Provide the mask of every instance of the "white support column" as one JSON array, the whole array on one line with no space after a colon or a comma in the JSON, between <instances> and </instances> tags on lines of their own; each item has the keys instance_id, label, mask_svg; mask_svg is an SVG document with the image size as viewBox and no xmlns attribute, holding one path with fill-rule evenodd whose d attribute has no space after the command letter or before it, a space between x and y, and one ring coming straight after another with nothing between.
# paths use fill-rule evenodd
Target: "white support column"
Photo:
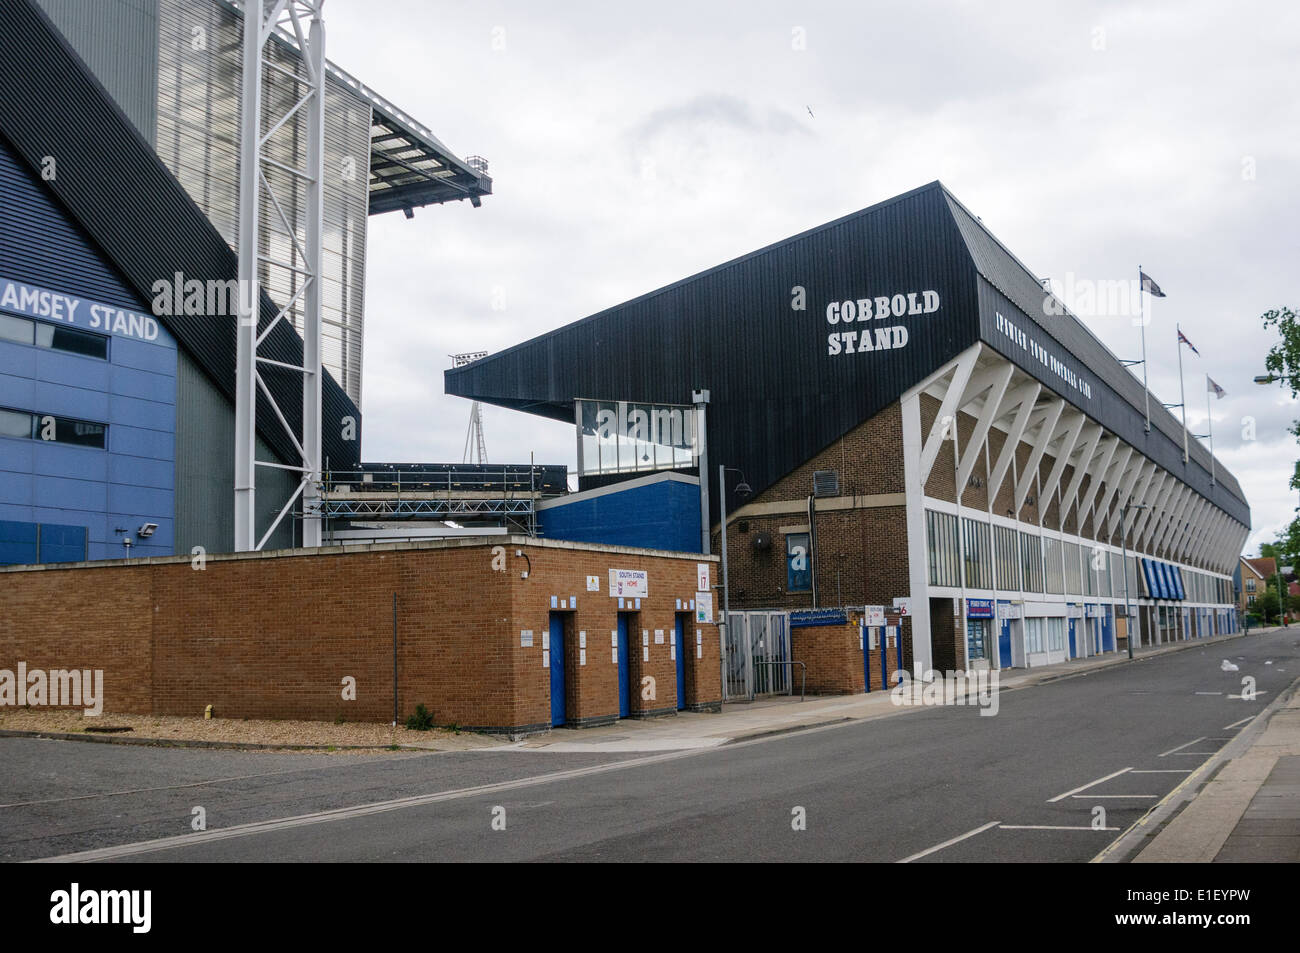
<instances>
[{"instance_id":1,"label":"white support column","mask_svg":"<svg viewBox=\"0 0 1300 953\"><path fill-rule=\"evenodd\" d=\"M1085 426L1087 418L1081 411L1071 419L1063 436L1047 479L1041 488L1040 496L1050 500L1056 490ZM1023 494L1018 491L1018 502L1023 505L1024 496L1029 489L1025 485Z\"/></svg>"},{"instance_id":2,"label":"white support column","mask_svg":"<svg viewBox=\"0 0 1300 953\"><path fill-rule=\"evenodd\" d=\"M1084 477L1088 472L1100 441L1104 434L1104 429L1098 424L1090 424L1085 430L1082 447L1069 484L1063 493L1059 511L1059 521L1063 529L1072 508L1078 505L1078 491ZM1076 519L1076 525L1080 522Z\"/></svg>"},{"instance_id":3,"label":"white support column","mask_svg":"<svg viewBox=\"0 0 1300 953\"><path fill-rule=\"evenodd\" d=\"M1177 483L1171 496L1168 513L1162 524L1158 525L1157 529L1153 536L1153 546L1156 551L1163 550L1168 551L1173 538L1178 532L1184 521L1186 509L1193 494L1191 488L1182 483Z\"/></svg>"},{"instance_id":4,"label":"white support column","mask_svg":"<svg viewBox=\"0 0 1300 953\"><path fill-rule=\"evenodd\" d=\"M1130 538L1133 550L1137 552L1146 552L1142 547L1142 534L1148 522L1152 519L1156 500L1163 490L1168 478L1167 473L1153 466L1153 473L1146 483L1142 493L1136 503L1146 508L1137 511L1130 532Z\"/></svg>"},{"instance_id":5,"label":"white support column","mask_svg":"<svg viewBox=\"0 0 1300 953\"><path fill-rule=\"evenodd\" d=\"M314 547L321 543L322 386L321 341L325 57L322 0L245 0L244 11L239 161L240 169L238 256L238 325L236 335L234 538L235 551L260 550L301 497L303 508L303 543ZM285 90L286 110L263 121L262 92L266 45L276 33L302 57L303 77L275 70L275 81ZM261 537L257 537L256 470L259 465L298 472L300 481ZM256 460L256 411L259 392L298 454L294 465ZM293 322L292 310L301 302L304 347L301 366L259 356L258 349L280 321ZM302 374L302 408L300 432L289 426L288 417L259 373L259 362ZM294 275L297 291L264 326L260 318L261 266ZM270 158L271 140L290 123L303 121L307 147L303 169ZM290 190L304 189L305 217L301 237L271 183L288 177ZM262 253L261 200L265 197L281 224L284 241L270 242Z\"/></svg>"},{"instance_id":6,"label":"white support column","mask_svg":"<svg viewBox=\"0 0 1300 953\"><path fill-rule=\"evenodd\" d=\"M1103 530L1100 524L1102 520L1107 518L1110 512L1110 507L1126 477L1130 465L1133 461L1135 451L1130 447L1122 445L1112 466L1112 474L1106 478L1107 491L1097 505L1097 512L1094 518L1094 527L1098 540L1103 539ZM1109 539L1109 533L1104 537Z\"/></svg>"},{"instance_id":7,"label":"white support column","mask_svg":"<svg viewBox=\"0 0 1300 953\"><path fill-rule=\"evenodd\" d=\"M1008 363L995 369L989 382L985 387L987 394L983 407L979 414L970 440L961 455L956 477L956 485L958 501L984 446L985 440L1014 371L1014 365ZM979 396L978 392L972 392L967 400L963 401L962 407Z\"/></svg>"},{"instance_id":8,"label":"white support column","mask_svg":"<svg viewBox=\"0 0 1300 953\"><path fill-rule=\"evenodd\" d=\"M952 378L945 393L938 413L923 444L919 457L919 469L920 483L923 489L950 426L955 434L957 411L979 354L978 348L965 351L958 359L952 370Z\"/></svg>"},{"instance_id":9,"label":"white support column","mask_svg":"<svg viewBox=\"0 0 1300 953\"><path fill-rule=\"evenodd\" d=\"M1172 474L1165 471L1163 487L1155 499L1151 513L1151 517L1144 526L1141 539L1143 550L1153 556L1152 540L1156 526L1167 514L1169 501L1178 482Z\"/></svg>"},{"instance_id":10,"label":"white support column","mask_svg":"<svg viewBox=\"0 0 1300 953\"><path fill-rule=\"evenodd\" d=\"M1039 425L1036 436L1032 443L1031 453L1026 462L1024 473L1017 478L1015 489L1015 513L1019 513L1032 485L1032 477L1038 473L1042 458L1050 445L1059 435L1069 429L1069 425L1061 425L1061 417L1066 405L1064 401L1058 398L1049 404ZM1040 514L1044 508L1039 507Z\"/></svg>"},{"instance_id":11,"label":"white support column","mask_svg":"<svg viewBox=\"0 0 1300 953\"><path fill-rule=\"evenodd\" d=\"M1109 468L1119 446L1120 442L1116 437L1112 437L1095 461L1094 466L1089 470L1090 480L1088 489L1078 507L1077 524L1081 535L1083 524L1091 512L1091 508L1098 495L1102 485L1109 482ZM1094 521L1094 532L1096 527Z\"/></svg>"},{"instance_id":12,"label":"white support column","mask_svg":"<svg viewBox=\"0 0 1300 953\"><path fill-rule=\"evenodd\" d=\"M1145 494L1155 467L1153 463L1135 451L1136 461L1129 474L1125 477L1118 495L1117 504L1111 515L1108 527L1108 537L1113 539L1116 533L1121 530L1122 508L1131 498L1137 504ZM1137 498L1133 499L1136 492Z\"/></svg>"},{"instance_id":13,"label":"white support column","mask_svg":"<svg viewBox=\"0 0 1300 953\"><path fill-rule=\"evenodd\" d=\"M919 390L915 390L901 399L905 508L911 613L913 676L920 679L932 668L931 623L928 601L928 544L924 510L924 480L922 476L922 443Z\"/></svg>"},{"instance_id":14,"label":"white support column","mask_svg":"<svg viewBox=\"0 0 1300 953\"><path fill-rule=\"evenodd\" d=\"M1005 410L1000 409L999 417L1013 406L1018 408L1006 435L1006 439L990 474L989 487L990 494L997 495L1021 441L1038 396L1042 388L1036 381L1020 386L1006 398L1004 404Z\"/></svg>"}]
</instances>

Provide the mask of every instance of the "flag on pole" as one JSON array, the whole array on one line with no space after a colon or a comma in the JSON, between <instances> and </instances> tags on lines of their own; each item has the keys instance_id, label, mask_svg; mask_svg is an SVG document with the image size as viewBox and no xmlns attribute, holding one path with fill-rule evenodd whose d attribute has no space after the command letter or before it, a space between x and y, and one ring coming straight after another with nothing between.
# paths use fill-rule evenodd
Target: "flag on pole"
<instances>
[{"instance_id":1,"label":"flag on pole","mask_svg":"<svg viewBox=\"0 0 1300 953\"><path fill-rule=\"evenodd\" d=\"M1226 393L1224 389L1207 376L1207 391L1214 394L1217 399L1222 399Z\"/></svg>"},{"instance_id":2,"label":"flag on pole","mask_svg":"<svg viewBox=\"0 0 1300 953\"><path fill-rule=\"evenodd\" d=\"M1187 345L1191 350L1191 351L1199 356L1199 352L1180 330L1178 332L1178 339L1179 343Z\"/></svg>"},{"instance_id":3,"label":"flag on pole","mask_svg":"<svg viewBox=\"0 0 1300 953\"><path fill-rule=\"evenodd\" d=\"M1141 290L1151 294L1155 297L1167 297L1161 289L1156 282L1143 272L1140 271Z\"/></svg>"}]
</instances>

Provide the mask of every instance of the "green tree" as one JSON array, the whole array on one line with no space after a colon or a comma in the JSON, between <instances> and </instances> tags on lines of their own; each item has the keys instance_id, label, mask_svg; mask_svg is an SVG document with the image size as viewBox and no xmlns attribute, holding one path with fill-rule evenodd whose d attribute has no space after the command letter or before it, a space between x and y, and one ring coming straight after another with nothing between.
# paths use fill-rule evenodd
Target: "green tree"
<instances>
[{"instance_id":1,"label":"green tree","mask_svg":"<svg viewBox=\"0 0 1300 953\"><path fill-rule=\"evenodd\" d=\"M1262 616L1266 624L1276 624L1279 620L1279 596L1275 578L1268 581L1266 590L1258 596L1254 609Z\"/></svg>"},{"instance_id":2,"label":"green tree","mask_svg":"<svg viewBox=\"0 0 1300 953\"><path fill-rule=\"evenodd\" d=\"M1275 328L1281 339L1271 347L1265 359L1265 367L1272 376L1284 378L1283 383L1289 388L1293 398L1300 398L1300 314L1288 307L1268 311L1261 316L1264 328ZM1300 508L1297 508L1292 520L1278 541L1278 545L1282 552L1292 555L1300 553ZM1300 492L1300 460L1297 460L1289 484L1292 489ZM1289 431L1300 440L1300 421L1293 423Z\"/></svg>"}]
</instances>

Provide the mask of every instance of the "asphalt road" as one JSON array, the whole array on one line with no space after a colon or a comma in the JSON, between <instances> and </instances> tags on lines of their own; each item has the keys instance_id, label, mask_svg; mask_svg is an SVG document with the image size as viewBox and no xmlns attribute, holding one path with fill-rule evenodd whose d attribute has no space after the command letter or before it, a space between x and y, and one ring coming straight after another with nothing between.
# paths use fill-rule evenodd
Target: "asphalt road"
<instances>
[{"instance_id":1,"label":"asphalt road","mask_svg":"<svg viewBox=\"0 0 1300 953\"><path fill-rule=\"evenodd\" d=\"M0 859L46 858L98 848L119 848L109 859L152 862L220 861L831 860L945 862L978 861L1082 862L1092 858L1300 676L1300 628L1177 652L1088 675L1002 693L998 715L984 718L975 707L933 708L698 751L649 756L562 754L523 749L407 756L321 756L166 749L0 738ZM195 806L205 809L207 832L190 834ZM1255 700L1238 698L1246 674L1258 680ZM1225 656L1241 668L1237 673L1220 671ZM1104 810L1103 830L1093 829L1097 809ZM793 829L800 808L807 829Z\"/></svg>"}]
</instances>

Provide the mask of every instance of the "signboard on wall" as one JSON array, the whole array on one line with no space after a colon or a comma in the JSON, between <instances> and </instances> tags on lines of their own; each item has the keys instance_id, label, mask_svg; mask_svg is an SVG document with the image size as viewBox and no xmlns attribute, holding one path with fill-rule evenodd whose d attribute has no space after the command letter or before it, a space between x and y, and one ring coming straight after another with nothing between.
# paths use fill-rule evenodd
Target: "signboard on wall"
<instances>
[{"instance_id":1,"label":"signboard on wall","mask_svg":"<svg viewBox=\"0 0 1300 953\"><path fill-rule=\"evenodd\" d=\"M610 568L609 573L609 593L611 597L634 597L643 598L648 597L648 572L644 570L618 569Z\"/></svg>"},{"instance_id":2,"label":"signboard on wall","mask_svg":"<svg viewBox=\"0 0 1300 953\"><path fill-rule=\"evenodd\" d=\"M893 600L893 606L899 615L905 617L910 615L910 605L911 601L910 597L895 597Z\"/></svg>"},{"instance_id":3,"label":"signboard on wall","mask_svg":"<svg viewBox=\"0 0 1300 953\"><path fill-rule=\"evenodd\" d=\"M994 616L994 601L990 599L980 599L968 598L966 601L967 617L974 619L992 619Z\"/></svg>"},{"instance_id":4,"label":"signboard on wall","mask_svg":"<svg viewBox=\"0 0 1300 953\"><path fill-rule=\"evenodd\" d=\"M865 624L869 627L879 627L886 625L885 616L885 606L865 606Z\"/></svg>"},{"instance_id":5,"label":"signboard on wall","mask_svg":"<svg viewBox=\"0 0 1300 953\"><path fill-rule=\"evenodd\" d=\"M697 591L711 591L710 572L710 567L708 563L697 563Z\"/></svg>"},{"instance_id":6,"label":"signboard on wall","mask_svg":"<svg viewBox=\"0 0 1300 953\"><path fill-rule=\"evenodd\" d=\"M695 602L696 613L695 618L697 624L713 624L713 593L710 591L701 591L696 593Z\"/></svg>"}]
</instances>

